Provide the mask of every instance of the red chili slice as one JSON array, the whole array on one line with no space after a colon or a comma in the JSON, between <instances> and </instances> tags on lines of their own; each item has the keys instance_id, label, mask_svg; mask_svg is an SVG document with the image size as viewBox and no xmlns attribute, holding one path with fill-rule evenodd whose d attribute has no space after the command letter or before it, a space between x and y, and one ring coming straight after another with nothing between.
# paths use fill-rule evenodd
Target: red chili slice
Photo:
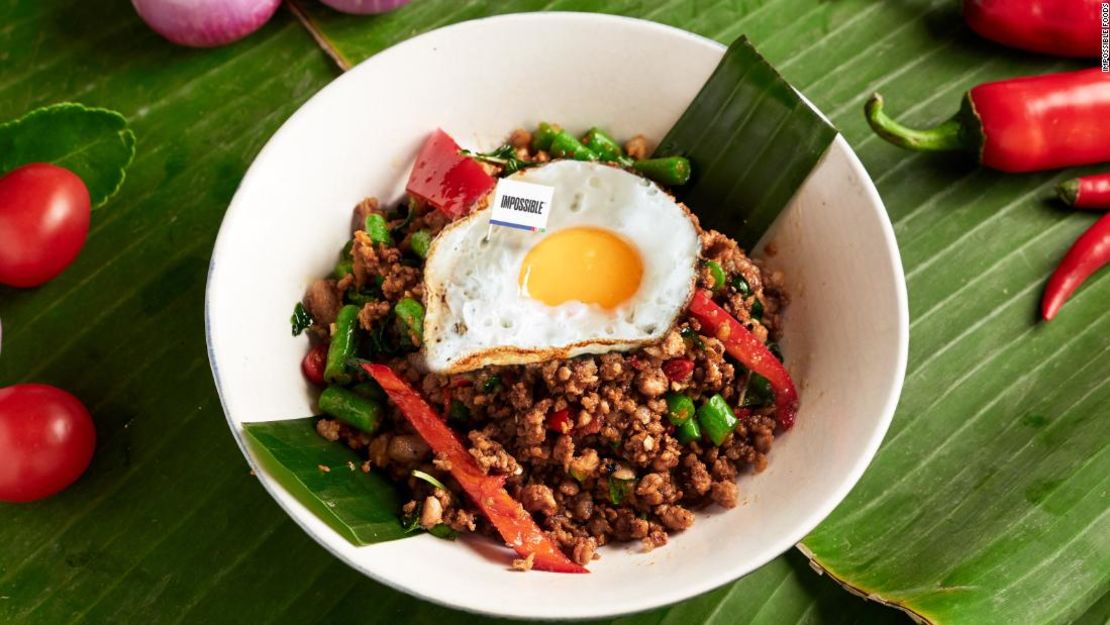
<instances>
[{"instance_id":1,"label":"red chili slice","mask_svg":"<svg viewBox=\"0 0 1110 625\"><path fill-rule=\"evenodd\" d=\"M573 423L568 409L562 409L548 414L546 418L547 427L551 430L563 434L567 434L573 429Z\"/></svg>"},{"instance_id":2,"label":"red chili slice","mask_svg":"<svg viewBox=\"0 0 1110 625\"><path fill-rule=\"evenodd\" d=\"M533 569L565 573L587 573L588 570L569 559L539 527L518 501L514 500L504 488L505 476L485 476L457 436L419 394L385 365L364 364L363 368L375 379L417 432L435 452L444 454L451 465L451 474L495 527L509 546L523 557L533 556Z\"/></svg>"},{"instance_id":3,"label":"red chili slice","mask_svg":"<svg viewBox=\"0 0 1110 625\"><path fill-rule=\"evenodd\" d=\"M662 370L669 380L674 381L683 381L689 378L693 371L694 367L694 360L687 358L674 358L663 363Z\"/></svg>"},{"instance_id":4,"label":"red chili slice","mask_svg":"<svg viewBox=\"0 0 1110 625\"><path fill-rule=\"evenodd\" d=\"M778 424L784 431L794 424L798 406L797 392L788 371L766 346L738 321L712 300L706 292L699 290L694 293L689 309L690 313L701 323L703 333L721 340L727 352L749 370L762 376L768 380L774 392Z\"/></svg>"}]
</instances>

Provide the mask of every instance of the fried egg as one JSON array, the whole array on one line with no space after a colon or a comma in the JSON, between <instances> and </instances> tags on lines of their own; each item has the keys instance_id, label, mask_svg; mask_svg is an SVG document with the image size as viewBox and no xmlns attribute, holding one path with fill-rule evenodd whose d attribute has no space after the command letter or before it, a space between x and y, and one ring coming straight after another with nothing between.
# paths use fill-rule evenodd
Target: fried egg
<instances>
[{"instance_id":1,"label":"fried egg","mask_svg":"<svg viewBox=\"0 0 1110 625\"><path fill-rule=\"evenodd\" d=\"M672 326L692 295L700 246L697 227L687 208L652 182L618 168L596 163L564 160L516 173L514 179L555 187L546 232L530 232L489 225L490 209L483 209L449 225L434 239L425 262L424 281L426 306L423 355L427 369L442 373L458 373L491 365L524 364L632 348L660 340Z\"/></svg>"}]
</instances>

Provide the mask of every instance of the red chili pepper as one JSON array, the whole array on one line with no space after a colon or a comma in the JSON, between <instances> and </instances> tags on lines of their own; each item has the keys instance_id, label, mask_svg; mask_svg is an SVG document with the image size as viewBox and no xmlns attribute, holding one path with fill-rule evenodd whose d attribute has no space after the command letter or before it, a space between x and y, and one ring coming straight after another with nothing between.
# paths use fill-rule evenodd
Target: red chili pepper
<instances>
[{"instance_id":1,"label":"red chili pepper","mask_svg":"<svg viewBox=\"0 0 1110 625\"><path fill-rule=\"evenodd\" d=\"M504 487L505 477L485 475L457 436L419 395L386 365L364 364L363 368L375 379L417 432L435 452L444 454L451 465L451 474L495 527L509 546L523 557L534 556L533 567L538 570L569 573L588 573L587 569L570 560L539 527L521 504L510 496Z\"/></svg>"},{"instance_id":2,"label":"red chili pepper","mask_svg":"<svg viewBox=\"0 0 1110 625\"><path fill-rule=\"evenodd\" d=\"M316 385L321 386L325 385L324 373L328 349L328 344L318 344L311 348L306 354L302 361L301 367L303 375L311 382Z\"/></svg>"},{"instance_id":3,"label":"red chili pepper","mask_svg":"<svg viewBox=\"0 0 1110 625\"><path fill-rule=\"evenodd\" d=\"M661 369L670 381L683 381L689 378L693 371L694 367L694 360L687 358L674 358L664 362Z\"/></svg>"},{"instance_id":4,"label":"red chili pepper","mask_svg":"<svg viewBox=\"0 0 1110 625\"><path fill-rule=\"evenodd\" d=\"M883 112L883 98L875 93L866 104L865 115L875 132L894 145L917 151L964 151L974 153L983 165L1005 172L1028 172L1110 161L1110 76L1096 67L1087 70L1027 77L981 84L971 89L964 97L960 111L947 121L931 129L919 130L908 128L894 121Z\"/></svg>"},{"instance_id":5,"label":"red chili pepper","mask_svg":"<svg viewBox=\"0 0 1110 625\"><path fill-rule=\"evenodd\" d=\"M1095 57L1100 55L1101 36L1100 7L1103 0L965 0L962 13L970 27L981 36L1005 45L1035 52L1066 56Z\"/></svg>"},{"instance_id":6,"label":"red chili pepper","mask_svg":"<svg viewBox=\"0 0 1110 625\"><path fill-rule=\"evenodd\" d=\"M1092 274L1110 262L1110 212L1097 221L1075 241L1048 281L1042 301L1042 315L1045 320L1051 320L1057 313L1072 293Z\"/></svg>"},{"instance_id":7,"label":"red chili pepper","mask_svg":"<svg viewBox=\"0 0 1110 625\"><path fill-rule=\"evenodd\" d=\"M573 428L573 423L568 409L562 409L548 414L546 418L546 424L549 429L561 434L568 434Z\"/></svg>"},{"instance_id":8,"label":"red chili pepper","mask_svg":"<svg viewBox=\"0 0 1110 625\"><path fill-rule=\"evenodd\" d=\"M1077 178L1066 181L1057 186L1057 192L1061 200L1073 207L1082 209L1101 210L1110 209L1110 173L1106 173Z\"/></svg>"},{"instance_id":9,"label":"red chili pepper","mask_svg":"<svg viewBox=\"0 0 1110 625\"><path fill-rule=\"evenodd\" d=\"M494 179L473 159L459 154L460 149L457 143L441 129L437 129L428 137L416 159L406 187L408 193L427 202L452 218L457 218L467 213L478 199L494 186Z\"/></svg>"},{"instance_id":10,"label":"red chili pepper","mask_svg":"<svg viewBox=\"0 0 1110 625\"><path fill-rule=\"evenodd\" d=\"M783 365L761 341L738 321L712 300L705 291L699 290L694 294L688 311L701 323L703 332L722 341L727 352L749 370L762 376L768 380L774 392L778 424L783 429L789 429L794 423L798 406L797 392L789 374Z\"/></svg>"}]
</instances>

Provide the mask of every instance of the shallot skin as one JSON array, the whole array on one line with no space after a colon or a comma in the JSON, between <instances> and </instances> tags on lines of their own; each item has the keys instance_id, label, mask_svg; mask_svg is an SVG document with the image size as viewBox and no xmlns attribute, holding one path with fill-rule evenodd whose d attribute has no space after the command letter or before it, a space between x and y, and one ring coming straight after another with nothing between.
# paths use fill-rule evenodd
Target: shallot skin
<instances>
[{"instance_id":1,"label":"shallot skin","mask_svg":"<svg viewBox=\"0 0 1110 625\"><path fill-rule=\"evenodd\" d=\"M282 0L131 0L141 18L154 30L168 40L176 44L193 47L213 47L227 44L240 39L256 31L270 19L280 5Z\"/></svg>"}]
</instances>

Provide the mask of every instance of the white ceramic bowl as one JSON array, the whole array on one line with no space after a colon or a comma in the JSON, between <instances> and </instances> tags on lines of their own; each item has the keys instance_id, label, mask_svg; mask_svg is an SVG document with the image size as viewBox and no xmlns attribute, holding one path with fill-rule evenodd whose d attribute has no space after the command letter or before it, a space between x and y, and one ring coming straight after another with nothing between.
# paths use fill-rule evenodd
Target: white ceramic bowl
<instances>
[{"instance_id":1,"label":"white ceramic bowl","mask_svg":"<svg viewBox=\"0 0 1110 625\"><path fill-rule=\"evenodd\" d=\"M207 337L212 368L232 433L264 486L297 523L335 556L378 581L428 600L471 611L523 618L578 618L612 616L675 602L735 580L789 549L819 523L847 494L872 458L888 426L898 398L907 356L908 318L904 279L892 228L871 180L846 142L839 137L767 237L779 249L771 264L785 272L792 301L786 314L783 350L800 391L801 407L796 427L777 441L765 473L740 478L741 506L699 512L693 529L674 536L666 547L642 554L638 544L605 547L588 576L509 571L510 553L481 538L448 543L427 535L365 547L353 547L308 512L261 468L243 443L242 423L312 415L311 395L298 366L307 346L306 338L290 338L288 319L292 306L314 278L328 273L346 236L352 206L368 194L391 200L400 197L416 149L431 128L442 127L466 147L494 148L513 128L551 119L578 131L596 124L623 138L638 132L660 139L696 94L721 57L724 47L707 39L651 22L592 14L550 13L505 16L458 24L408 40L365 61L318 93L284 124L255 159L228 210L213 253L207 293Z\"/></svg>"}]
</instances>

